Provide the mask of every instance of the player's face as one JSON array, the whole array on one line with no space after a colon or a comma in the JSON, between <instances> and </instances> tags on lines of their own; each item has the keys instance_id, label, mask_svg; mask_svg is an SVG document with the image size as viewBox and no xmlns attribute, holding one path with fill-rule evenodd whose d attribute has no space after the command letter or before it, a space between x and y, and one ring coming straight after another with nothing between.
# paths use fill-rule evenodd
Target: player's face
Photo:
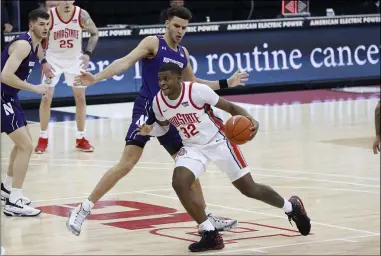
<instances>
[{"instance_id":1,"label":"player's face","mask_svg":"<svg viewBox=\"0 0 381 256\"><path fill-rule=\"evenodd\" d=\"M187 27L189 23L189 21L175 16L169 21L168 19L166 22L166 28L172 41L178 43L181 41L186 32Z\"/></svg>"},{"instance_id":2,"label":"player's face","mask_svg":"<svg viewBox=\"0 0 381 256\"><path fill-rule=\"evenodd\" d=\"M72 6L73 6L75 1L58 1L60 2L59 4L64 8L64 12L69 13L71 10Z\"/></svg>"},{"instance_id":3,"label":"player's face","mask_svg":"<svg viewBox=\"0 0 381 256\"><path fill-rule=\"evenodd\" d=\"M177 93L181 90L181 76L178 75L169 71L165 71L163 72L159 72L159 86L165 96L169 96L169 97L176 94Z\"/></svg>"},{"instance_id":4,"label":"player's face","mask_svg":"<svg viewBox=\"0 0 381 256\"><path fill-rule=\"evenodd\" d=\"M50 24L49 25L49 20L47 19L38 18L37 21L34 21L30 23L30 30L33 31L34 35L38 38L40 39L47 38Z\"/></svg>"}]
</instances>

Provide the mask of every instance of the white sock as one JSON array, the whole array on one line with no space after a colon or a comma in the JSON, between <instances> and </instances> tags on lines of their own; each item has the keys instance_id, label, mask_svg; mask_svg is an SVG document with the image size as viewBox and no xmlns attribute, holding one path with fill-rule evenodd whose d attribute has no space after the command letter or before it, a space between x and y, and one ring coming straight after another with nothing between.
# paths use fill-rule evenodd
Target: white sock
<instances>
[{"instance_id":1,"label":"white sock","mask_svg":"<svg viewBox=\"0 0 381 256\"><path fill-rule=\"evenodd\" d=\"M207 220L202 223L199 225L199 229L202 231L210 231L215 230L215 228L212 224L208 218Z\"/></svg>"},{"instance_id":2,"label":"white sock","mask_svg":"<svg viewBox=\"0 0 381 256\"><path fill-rule=\"evenodd\" d=\"M206 215L208 216L210 213L211 215L211 213L208 208L207 205L204 210Z\"/></svg>"},{"instance_id":3,"label":"white sock","mask_svg":"<svg viewBox=\"0 0 381 256\"><path fill-rule=\"evenodd\" d=\"M82 206L84 210L88 212L91 211L92 207L93 209L94 203L87 199L85 199L87 200L83 202Z\"/></svg>"},{"instance_id":4,"label":"white sock","mask_svg":"<svg viewBox=\"0 0 381 256\"><path fill-rule=\"evenodd\" d=\"M11 203L15 203L16 201L22 197L22 189L20 189L12 188L11 191L10 195L9 200Z\"/></svg>"},{"instance_id":5,"label":"white sock","mask_svg":"<svg viewBox=\"0 0 381 256\"><path fill-rule=\"evenodd\" d=\"M85 134L85 132L83 131L77 131L76 134L76 139L80 139L84 138Z\"/></svg>"},{"instance_id":6,"label":"white sock","mask_svg":"<svg viewBox=\"0 0 381 256\"><path fill-rule=\"evenodd\" d=\"M292 205L288 200L284 199L284 205L282 209L287 213L288 213L292 212L293 208L292 210Z\"/></svg>"},{"instance_id":7,"label":"white sock","mask_svg":"<svg viewBox=\"0 0 381 256\"><path fill-rule=\"evenodd\" d=\"M47 130L43 131L41 129L40 133L40 137L42 138L46 138L44 139L48 138L48 134Z\"/></svg>"},{"instance_id":8,"label":"white sock","mask_svg":"<svg viewBox=\"0 0 381 256\"><path fill-rule=\"evenodd\" d=\"M4 186L7 190L11 190L12 186L12 177L11 177L6 174L6 175L3 182Z\"/></svg>"}]
</instances>

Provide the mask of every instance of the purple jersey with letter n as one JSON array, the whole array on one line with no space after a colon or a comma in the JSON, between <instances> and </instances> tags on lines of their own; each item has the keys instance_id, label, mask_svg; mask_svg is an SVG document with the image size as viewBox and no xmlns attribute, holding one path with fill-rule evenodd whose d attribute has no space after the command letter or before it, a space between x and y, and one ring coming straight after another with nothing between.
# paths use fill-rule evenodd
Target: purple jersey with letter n
<instances>
[{"instance_id":1,"label":"purple jersey with letter n","mask_svg":"<svg viewBox=\"0 0 381 256\"><path fill-rule=\"evenodd\" d=\"M9 134L21 127L26 125L26 121L24 113L22 109L18 98L18 94L19 90L6 84L2 82L1 83L1 132ZM24 33L14 39L5 46L3 51L1 54L1 69L2 71L9 57L9 52L8 54L9 47L12 43L18 40L24 40L28 42L31 46L31 50L29 55L22 61L15 74L19 79L26 81L31 73L37 59L38 45L34 51L33 49L32 40L29 33Z\"/></svg>"},{"instance_id":2,"label":"purple jersey with letter n","mask_svg":"<svg viewBox=\"0 0 381 256\"><path fill-rule=\"evenodd\" d=\"M159 91L158 70L164 64L170 62L177 64L180 68L184 69L188 63L186 54L182 46L178 45L177 50L174 50L168 46L163 36L157 36L159 43L158 50L156 56L150 59L143 59L142 62L142 88L141 86L140 94L135 101L134 105L131 125L129 128L126 138L127 145L134 145L143 147L149 139L149 136L142 136L138 135L136 130L138 126L144 124L149 118L152 119L153 112L151 106L152 100ZM171 126L167 134L157 138L160 142L169 152L173 154L178 152L173 153L169 151L175 151L180 149L182 144L181 139L176 129ZM167 149L169 145L177 149Z\"/></svg>"}]
</instances>

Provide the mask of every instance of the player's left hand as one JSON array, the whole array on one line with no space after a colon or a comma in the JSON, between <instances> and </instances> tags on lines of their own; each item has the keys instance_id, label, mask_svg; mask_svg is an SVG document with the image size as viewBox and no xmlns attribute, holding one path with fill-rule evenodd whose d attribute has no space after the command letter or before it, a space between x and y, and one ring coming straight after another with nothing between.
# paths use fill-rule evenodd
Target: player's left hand
<instances>
[{"instance_id":1,"label":"player's left hand","mask_svg":"<svg viewBox=\"0 0 381 256\"><path fill-rule=\"evenodd\" d=\"M80 58L82 62L81 63L81 68L84 68L82 69L87 70L89 64L90 56L86 54L83 54Z\"/></svg>"},{"instance_id":2,"label":"player's left hand","mask_svg":"<svg viewBox=\"0 0 381 256\"><path fill-rule=\"evenodd\" d=\"M145 136L149 135L153 128L153 125L144 124L140 126L137 129L139 135Z\"/></svg>"},{"instance_id":3,"label":"player's left hand","mask_svg":"<svg viewBox=\"0 0 381 256\"><path fill-rule=\"evenodd\" d=\"M256 120L251 116L247 116L247 118L251 120L252 124L251 128L250 126L250 131L252 131L250 138L251 141L256 135L258 131L259 127L259 122Z\"/></svg>"},{"instance_id":4,"label":"player's left hand","mask_svg":"<svg viewBox=\"0 0 381 256\"><path fill-rule=\"evenodd\" d=\"M248 78L249 74L245 72L240 72L239 68L228 80L227 78L228 85L229 87L244 86L245 86L245 84L244 82L248 81Z\"/></svg>"},{"instance_id":5,"label":"player's left hand","mask_svg":"<svg viewBox=\"0 0 381 256\"><path fill-rule=\"evenodd\" d=\"M379 151L380 153L380 136L376 136L373 142L373 150L374 154L378 154Z\"/></svg>"}]
</instances>

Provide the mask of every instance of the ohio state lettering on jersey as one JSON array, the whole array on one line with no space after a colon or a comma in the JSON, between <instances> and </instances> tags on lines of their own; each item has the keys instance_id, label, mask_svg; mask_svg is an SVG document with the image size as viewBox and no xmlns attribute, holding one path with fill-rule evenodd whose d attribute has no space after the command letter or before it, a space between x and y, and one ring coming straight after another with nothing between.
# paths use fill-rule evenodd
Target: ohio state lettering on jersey
<instances>
[{"instance_id":1,"label":"ohio state lettering on jersey","mask_svg":"<svg viewBox=\"0 0 381 256\"><path fill-rule=\"evenodd\" d=\"M211 106L215 106L219 100L219 96L210 88L206 85L202 84L187 82L182 83L182 90L179 98L175 100L171 100L160 91L155 97L152 104L156 119L160 121L168 120L173 125L177 128L184 144L197 144L202 145L208 143L221 129L222 120L214 115Z\"/></svg>"},{"instance_id":2,"label":"ohio state lettering on jersey","mask_svg":"<svg viewBox=\"0 0 381 256\"><path fill-rule=\"evenodd\" d=\"M182 125L184 125L196 123L200 123L202 121L200 121L198 116L197 113L181 114L179 113L170 119L169 120L170 123L176 127L178 127Z\"/></svg>"},{"instance_id":3,"label":"ohio state lettering on jersey","mask_svg":"<svg viewBox=\"0 0 381 256\"><path fill-rule=\"evenodd\" d=\"M76 29L71 29L67 28L58 31L54 31L54 40L56 40L64 38L68 38L79 39L79 35L80 31Z\"/></svg>"},{"instance_id":4,"label":"ohio state lettering on jersey","mask_svg":"<svg viewBox=\"0 0 381 256\"><path fill-rule=\"evenodd\" d=\"M72 15L69 20L65 21L60 16L56 7L49 10L51 17L51 24L50 33L47 46L46 53L47 59L55 59L59 60L63 59L68 60L75 60L80 58L82 54L82 31L83 29L81 25L81 8L77 6L74 6L74 10Z\"/></svg>"}]
</instances>

